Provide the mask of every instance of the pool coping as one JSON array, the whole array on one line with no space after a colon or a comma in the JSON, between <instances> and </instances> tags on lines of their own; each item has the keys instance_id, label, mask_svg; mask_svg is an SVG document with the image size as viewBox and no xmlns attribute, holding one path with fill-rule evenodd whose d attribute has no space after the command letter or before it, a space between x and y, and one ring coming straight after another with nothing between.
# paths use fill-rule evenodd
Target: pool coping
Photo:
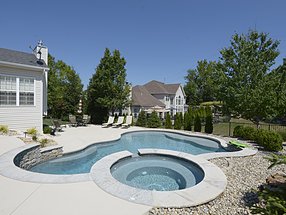
<instances>
[{"instance_id":1,"label":"pool coping","mask_svg":"<svg viewBox=\"0 0 286 215\"><path fill-rule=\"evenodd\" d=\"M14 164L14 159L16 155L23 151L39 145L40 144L30 144L12 150L0 155L0 175L17 180L26 182L47 183L56 184L81 182L90 181L92 180L90 174L90 173L79 174L59 175L48 174L32 172L27 170L22 169ZM219 138L212 135L208 135L197 133L187 133L184 131L177 131L165 129L141 129L143 130L131 131L126 130L122 132L119 137L114 139L102 142L103 143L119 140L123 134L134 132L159 131L180 134L187 136L191 136L200 137L211 139L216 141L220 143L223 147L227 147L227 142L224 140ZM209 153L198 155L193 155L205 159L209 159L221 157L249 156L253 155L257 153L257 149L245 148L239 151L229 152L223 152ZM78 152L86 149L99 142L90 144L82 149L69 152L63 154L70 154ZM54 146L50 146L47 150L59 147L59 144ZM40 150L45 150L44 148Z\"/></svg>"},{"instance_id":2,"label":"pool coping","mask_svg":"<svg viewBox=\"0 0 286 215\"><path fill-rule=\"evenodd\" d=\"M154 191L135 188L124 184L116 180L111 174L110 169L113 164L124 158L132 156L132 153L128 151L122 151L106 156L94 164L91 170L91 177L93 180L100 188L113 195L131 202L158 207L178 207L176 208L194 206L208 202L214 199L218 196L225 190L227 183L227 179L222 170L211 162L197 156L182 152L158 149L138 149L138 153L141 155L165 155L180 158L197 164L203 171L205 175L202 181L196 185L192 187L180 190L170 191Z\"/></svg>"}]
</instances>

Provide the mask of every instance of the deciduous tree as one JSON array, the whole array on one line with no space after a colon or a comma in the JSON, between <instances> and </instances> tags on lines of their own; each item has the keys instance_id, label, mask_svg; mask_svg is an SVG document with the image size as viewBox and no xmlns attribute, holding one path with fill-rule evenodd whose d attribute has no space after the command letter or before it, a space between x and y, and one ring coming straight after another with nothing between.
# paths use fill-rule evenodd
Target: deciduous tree
<instances>
[{"instance_id":1,"label":"deciduous tree","mask_svg":"<svg viewBox=\"0 0 286 215\"><path fill-rule=\"evenodd\" d=\"M221 62L220 67L224 75L224 82L221 89L221 98L224 103L225 111L233 115L237 115L250 120L257 124L262 120L272 116L275 112L274 101L272 85L268 80L267 76L270 71L271 66L274 64L276 58L279 54L278 48L279 42L270 38L267 33L259 33L256 31L250 30L248 34L235 34L232 38L230 47L221 50Z\"/></svg>"}]
</instances>

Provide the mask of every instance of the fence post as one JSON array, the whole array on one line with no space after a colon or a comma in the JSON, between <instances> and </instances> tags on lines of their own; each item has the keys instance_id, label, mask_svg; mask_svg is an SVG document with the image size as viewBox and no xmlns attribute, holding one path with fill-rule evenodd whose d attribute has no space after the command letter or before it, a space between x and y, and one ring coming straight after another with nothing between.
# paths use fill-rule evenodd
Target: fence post
<instances>
[{"instance_id":1,"label":"fence post","mask_svg":"<svg viewBox=\"0 0 286 215\"><path fill-rule=\"evenodd\" d=\"M268 126L269 132L271 128L271 127L270 123Z\"/></svg>"},{"instance_id":2,"label":"fence post","mask_svg":"<svg viewBox=\"0 0 286 215\"><path fill-rule=\"evenodd\" d=\"M229 120L229 138L231 135L231 122Z\"/></svg>"}]
</instances>

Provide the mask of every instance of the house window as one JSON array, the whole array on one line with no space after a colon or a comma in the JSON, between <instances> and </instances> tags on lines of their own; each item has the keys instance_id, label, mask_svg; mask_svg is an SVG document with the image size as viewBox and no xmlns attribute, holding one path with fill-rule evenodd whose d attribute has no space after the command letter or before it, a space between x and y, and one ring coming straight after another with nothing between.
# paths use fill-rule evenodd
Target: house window
<instances>
[{"instance_id":1,"label":"house window","mask_svg":"<svg viewBox=\"0 0 286 215\"><path fill-rule=\"evenodd\" d=\"M34 105L34 79L30 78L20 78L19 81L19 104L22 105Z\"/></svg>"},{"instance_id":2,"label":"house window","mask_svg":"<svg viewBox=\"0 0 286 215\"><path fill-rule=\"evenodd\" d=\"M13 106L26 105L30 106L34 105L35 90L34 87L34 79L32 78L17 77L0 75L0 106Z\"/></svg>"},{"instance_id":3,"label":"house window","mask_svg":"<svg viewBox=\"0 0 286 215\"><path fill-rule=\"evenodd\" d=\"M170 104L173 105L173 98L170 99Z\"/></svg>"},{"instance_id":4,"label":"house window","mask_svg":"<svg viewBox=\"0 0 286 215\"><path fill-rule=\"evenodd\" d=\"M15 77L5 76L0 76L0 104L1 106L16 105L16 96L17 92L16 85L16 79Z\"/></svg>"},{"instance_id":5,"label":"house window","mask_svg":"<svg viewBox=\"0 0 286 215\"><path fill-rule=\"evenodd\" d=\"M166 101L169 101L170 100L169 96L167 96L165 97Z\"/></svg>"}]
</instances>

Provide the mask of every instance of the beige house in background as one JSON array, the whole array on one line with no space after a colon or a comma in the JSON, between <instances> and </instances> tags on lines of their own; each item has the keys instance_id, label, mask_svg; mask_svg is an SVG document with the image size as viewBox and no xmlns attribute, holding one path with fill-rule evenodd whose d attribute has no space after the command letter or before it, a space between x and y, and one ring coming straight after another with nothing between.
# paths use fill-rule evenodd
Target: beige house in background
<instances>
[{"instance_id":1,"label":"beige house in background","mask_svg":"<svg viewBox=\"0 0 286 215\"><path fill-rule=\"evenodd\" d=\"M34 127L41 133L43 129L43 115L47 115L47 92L48 62L48 50L41 41L40 41L32 53L27 53L1 48L0 49L0 125L7 125L9 129L12 129L21 131L25 131L30 128Z\"/></svg>"},{"instance_id":2,"label":"beige house in background","mask_svg":"<svg viewBox=\"0 0 286 215\"><path fill-rule=\"evenodd\" d=\"M181 84L165 84L158 81L153 80L141 86L137 85L132 88L132 103L131 110L133 117L137 118L140 111L146 111L148 114L155 110L159 114L160 118L164 118L166 113L169 112L172 117L177 113L183 112L182 113L186 112L188 107L186 104L186 96L183 88Z\"/></svg>"}]
</instances>

